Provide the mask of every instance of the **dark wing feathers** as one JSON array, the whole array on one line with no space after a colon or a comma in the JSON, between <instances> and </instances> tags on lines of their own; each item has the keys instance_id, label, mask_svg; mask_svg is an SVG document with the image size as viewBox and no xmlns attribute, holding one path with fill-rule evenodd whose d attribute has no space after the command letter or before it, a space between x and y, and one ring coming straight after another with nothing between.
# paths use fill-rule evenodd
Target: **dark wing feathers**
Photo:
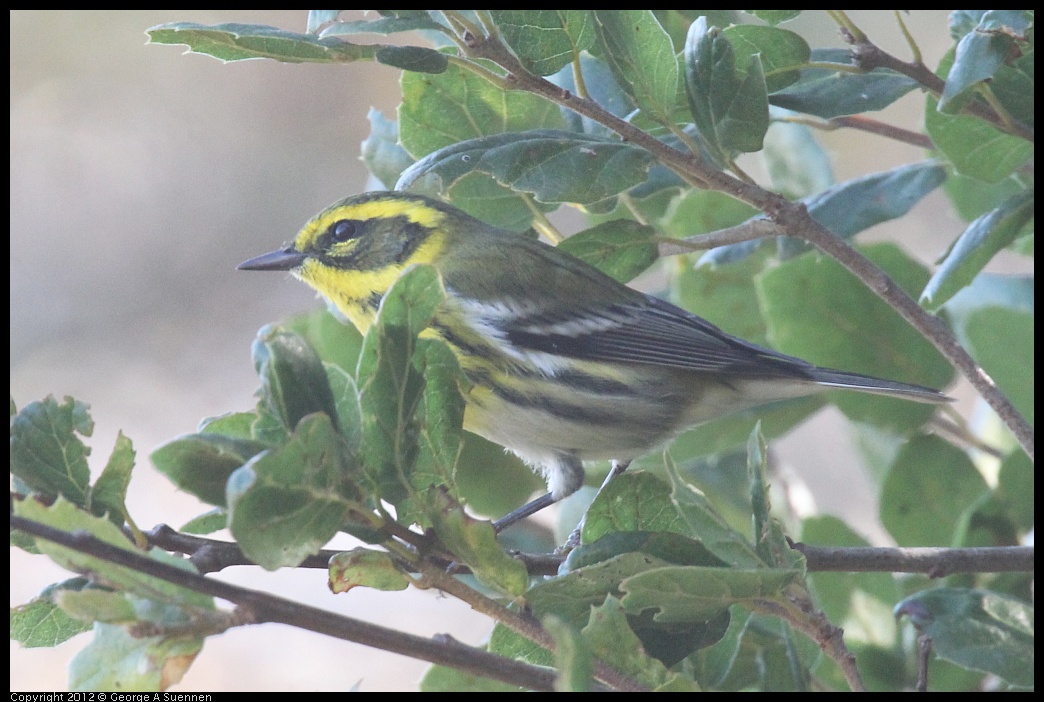
<instances>
[{"instance_id":1,"label":"dark wing feathers","mask_svg":"<svg viewBox=\"0 0 1044 702\"><path fill-rule=\"evenodd\" d=\"M617 304L607 309L589 313L590 329L584 329L582 324L569 325L568 331L562 331L564 321L533 316L512 319L502 328L509 341L523 348L559 354L583 360L643 363L706 372L727 373L751 377L768 377L812 379L813 366L803 360L784 355L731 336L699 317L651 296L642 296L627 304ZM572 309L574 321L578 310Z\"/></svg>"}]
</instances>

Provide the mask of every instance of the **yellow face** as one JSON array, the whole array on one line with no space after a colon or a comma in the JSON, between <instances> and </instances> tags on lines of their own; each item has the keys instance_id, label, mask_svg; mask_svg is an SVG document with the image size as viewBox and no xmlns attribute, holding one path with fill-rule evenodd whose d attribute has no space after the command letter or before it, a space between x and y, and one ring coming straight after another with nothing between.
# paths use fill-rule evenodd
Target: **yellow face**
<instances>
[{"instance_id":1,"label":"yellow face","mask_svg":"<svg viewBox=\"0 0 1044 702\"><path fill-rule=\"evenodd\" d=\"M352 197L328 208L309 221L297 236L293 248L309 257L292 273L321 294L364 334L375 317L382 296L409 264L432 262L441 250L442 238L430 235L437 232L447 215L417 200L389 199L358 200Z\"/></svg>"}]
</instances>

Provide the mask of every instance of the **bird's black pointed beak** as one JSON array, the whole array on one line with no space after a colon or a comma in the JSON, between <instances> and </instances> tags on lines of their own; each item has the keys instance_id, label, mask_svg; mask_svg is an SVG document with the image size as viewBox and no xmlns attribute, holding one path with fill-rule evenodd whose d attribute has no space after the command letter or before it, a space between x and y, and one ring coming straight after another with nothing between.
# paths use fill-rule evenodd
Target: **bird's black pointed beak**
<instances>
[{"instance_id":1,"label":"bird's black pointed beak","mask_svg":"<svg viewBox=\"0 0 1044 702\"><path fill-rule=\"evenodd\" d=\"M296 251L292 246L284 249L264 254L248 260L238 265L236 269L241 270L288 271L297 268L306 260L307 255Z\"/></svg>"}]
</instances>

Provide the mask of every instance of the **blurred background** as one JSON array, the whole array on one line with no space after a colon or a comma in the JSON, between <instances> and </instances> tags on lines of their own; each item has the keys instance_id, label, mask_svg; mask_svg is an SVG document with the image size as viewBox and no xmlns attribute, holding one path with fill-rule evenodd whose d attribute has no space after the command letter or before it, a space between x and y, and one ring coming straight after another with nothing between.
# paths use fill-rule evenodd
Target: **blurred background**
<instances>
[{"instance_id":1,"label":"blurred background","mask_svg":"<svg viewBox=\"0 0 1044 702\"><path fill-rule=\"evenodd\" d=\"M130 513L158 518L176 527L205 510L193 497L180 493L151 469L147 455L175 435L194 431L201 417L252 408L257 381L248 350L258 327L318 305L306 287L287 278L238 273L237 263L289 241L307 218L337 198L366 189L367 175L358 155L371 105L393 119L399 96L398 70L371 63L336 66L249 61L227 64L168 46L146 46L146 28L172 21L258 23L304 32L306 11L181 11L119 12L17 11L11 12L11 394L19 407L52 393L90 403L95 424L91 465L97 476L121 430L134 442L139 464L129 492ZM173 691L242 690L411 690L428 664L276 625L241 628L208 640L199 659ZM336 598L327 591L324 571L266 573L257 568L231 568L215 577L288 596L345 614L424 635L442 632L473 645L489 634L490 623L454 600L431 592L383 593L358 589ZM844 448L850 445L838 417L826 411L775 446L776 456L819 510L844 517L881 543L870 486ZM850 130L822 134L840 181L924 157L917 149ZM937 192L899 222L900 231L879 227L869 239L895 237L929 264L963 227ZM88 641L83 634L53 650L11 647L11 690L66 690L66 664ZM47 585L69 576L45 559L11 549L11 605L25 603ZM949 46L945 12L914 12L907 19L930 67ZM909 57L890 12L853 12L852 16L874 40L903 58ZM816 46L839 46L836 28L823 14L809 14L788 25ZM888 123L919 125L924 99L916 91L879 116Z\"/></svg>"}]
</instances>

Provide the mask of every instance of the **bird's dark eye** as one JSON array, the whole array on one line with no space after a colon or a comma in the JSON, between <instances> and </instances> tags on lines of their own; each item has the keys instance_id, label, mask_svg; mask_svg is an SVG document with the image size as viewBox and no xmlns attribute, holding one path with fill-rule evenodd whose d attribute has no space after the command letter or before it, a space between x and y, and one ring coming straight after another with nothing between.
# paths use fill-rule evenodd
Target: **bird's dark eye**
<instances>
[{"instance_id":1,"label":"bird's dark eye","mask_svg":"<svg viewBox=\"0 0 1044 702\"><path fill-rule=\"evenodd\" d=\"M356 220L339 220L330 225L328 230L334 242L339 243L347 241L353 238L358 234L359 224Z\"/></svg>"}]
</instances>

